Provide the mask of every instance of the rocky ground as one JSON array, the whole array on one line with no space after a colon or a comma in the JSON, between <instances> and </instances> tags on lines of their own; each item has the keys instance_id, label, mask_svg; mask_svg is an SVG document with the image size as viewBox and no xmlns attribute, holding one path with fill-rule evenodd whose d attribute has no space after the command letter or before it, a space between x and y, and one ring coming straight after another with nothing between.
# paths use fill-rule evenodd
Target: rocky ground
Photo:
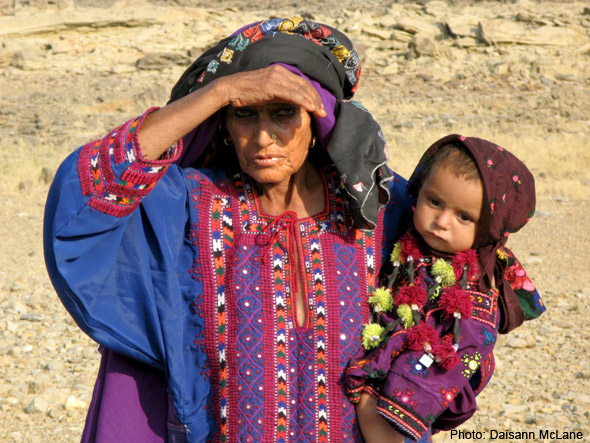
<instances>
[{"instance_id":1,"label":"rocky ground","mask_svg":"<svg viewBox=\"0 0 590 443\"><path fill-rule=\"evenodd\" d=\"M42 217L46 193L58 163L76 147L151 106L165 104L169 90L188 63L206 47L246 23L270 16L303 15L338 26L356 42L364 63L364 77L357 96L382 124L390 145L392 167L407 177L423 150L440 136L454 132L491 139L513 151L528 164L538 180L538 214L524 230L511 238L510 245L523 260L543 296L549 312L498 341L498 372L482 396L476 416L460 429L482 432L484 441L491 437L490 430L520 432L549 429L561 432L582 431L584 441L590 441L590 333L585 320L589 317L590 285L588 281L590 182L590 4L582 1L421 1L415 2L338 0L299 2L225 0L216 2L183 0L124 1L102 0L0 0L0 315L0 442L78 441L99 361L95 345L77 329L56 298L45 272L41 241ZM443 433L436 441L451 441L450 433Z\"/></svg>"}]
</instances>

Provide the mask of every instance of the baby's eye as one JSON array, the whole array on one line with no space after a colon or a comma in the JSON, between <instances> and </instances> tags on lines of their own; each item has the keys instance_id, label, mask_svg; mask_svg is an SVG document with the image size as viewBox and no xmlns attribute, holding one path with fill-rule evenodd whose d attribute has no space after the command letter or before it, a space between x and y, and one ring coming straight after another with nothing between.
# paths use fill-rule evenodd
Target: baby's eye
<instances>
[{"instance_id":1,"label":"baby's eye","mask_svg":"<svg viewBox=\"0 0 590 443\"><path fill-rule=\"evenodd\" d=\"M441 205L440 201L435 198L431 197L427 199L428 200L430 204L436 207L439 207Z\"/></svg>"},{"instance_id":2,"label":"baby's eye","mask_svg":"<svg viewBox=\"0 0 590 443\"><path fill-rule=\"evenodd\" d=\"M462 222L469 223L473 221L472 217L466 214L459 214L459 218Z\"/></svg>"}]
</instances>

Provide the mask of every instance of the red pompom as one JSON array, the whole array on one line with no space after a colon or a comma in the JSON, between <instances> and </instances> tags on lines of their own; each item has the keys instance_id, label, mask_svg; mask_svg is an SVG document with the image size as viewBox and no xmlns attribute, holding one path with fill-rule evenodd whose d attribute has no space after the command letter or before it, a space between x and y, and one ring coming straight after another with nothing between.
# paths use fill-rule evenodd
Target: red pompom
<instances>
[{"instance_id":1,"label":"red pompom","mask_svg":"<svg viewBox=\"0 0 590 443\"><path fill-rule=\"evenodd\" d=\"M439 307L442 308L445 317L449 319L453 318L455 313L457 312L461 314L461 318L468 319L472 318L473 309L473 305L470 294L456 285L449 288L444 291L438 303Z\"/></svg>"},{"instance_id":2,"label":"red pompom","mask_svg":"<svg viewBox=\"0 0 590 443\"><path fill-rule=\"evenodd\" d=\"M417 241L410 235L406 235L400 240L401 246L401 253L405 260L406 259L411 256L416 263L421 257L422 259L422 254L419 249Z\"/></svg>"},{"instance_id":3,"label":"red pompom","mask_svg":"<svg viewBox=\"0 0 590 443\"><path fill-rule=\"evenodd\" d=\"M459 360L458 356L452 344L447 341L442 341L444 342L432 346L432 351L431 351L434 356L437 363L442 369L447 370L451 369L456 366Z\"/></svg>"},{"instance_id":4,"label":"red pompom","mask_svg":"<svg viewBox=\"0 0 590 443\"><path fill-rule=\"evenodd\" d=\"M394 303L398 306L404 304L410 305L410 306L414 304L421 308L425 305L427 298L427 292L425 289L415 285L410 285L406 286L402 286L397 293L394 298Z\"/></svg>"},{"instance_id":5,"label":"red pompom","mask_svg":"<svg viewBox=\"0 0 590 443\"><path fill-rule=\"evenodd\" d=\"M431 347L439 343L439 338L438 334L435 329L428 325L424 323L411 328L408 332L408 346L411 350L416 351L424 351L424 347L426 343L429 343Z\"/></svg>"},{"instance_id":6,"label":"red pompom","mask_svg":"<svg viewBox=\"0 0 590 443\"><path fill-rule=\"evenodd\" d=\"M461 278L463 273L463 269L466 264L468 268L467 279L470 282L479 272L479 261L477 253L474 249L470 249L465 251L455 253L455 254L452 260L452 265L455 271L455 276L458 282Z\"/></svg>"}]
</instances>

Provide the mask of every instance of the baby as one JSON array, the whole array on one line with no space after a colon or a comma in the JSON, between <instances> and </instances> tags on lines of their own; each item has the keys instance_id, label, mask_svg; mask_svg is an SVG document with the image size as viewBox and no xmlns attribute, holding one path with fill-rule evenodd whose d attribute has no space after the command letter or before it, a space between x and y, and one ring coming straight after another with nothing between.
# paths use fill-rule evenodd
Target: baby
<instances>
[{"instance_id":1,"label":"baby","mask_svg":"<svg viewBox=\"0 0 590 443\"><path fill-rule=\"evenodd\" d=\"M416 441L433 432L455 428L471 417L476 411L475 397L485 386L491 377L494 367L493 349L498 332L507 333L526 320L537 318L545 309L534 286L522 267L505 244L509 233L516 232L533 216L535 205L534 177L522 162L509 152L493 143L477 138L449 135L434 143L426 152L408 182L410 196L415 204L412 226L394 247L389 264L384 267L381 286L369 298L374 320L365 327L362 336L363 347L346 368L345 386L349 399L356 404L361 432L368 443L402 441L404 436Z\"/></svg>"}]
</instances>

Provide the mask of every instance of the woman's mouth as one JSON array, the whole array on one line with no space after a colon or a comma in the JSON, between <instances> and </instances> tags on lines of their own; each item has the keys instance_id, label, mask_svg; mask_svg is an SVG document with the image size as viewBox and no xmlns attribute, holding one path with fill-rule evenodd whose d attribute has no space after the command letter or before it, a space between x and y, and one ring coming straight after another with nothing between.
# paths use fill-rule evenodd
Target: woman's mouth
<instances>
[{"instance_id":1,"label":"woman's mouth","mask_svg":"<svg viewBox=\"0 0 590 443\"><path fill-rule=\"evenodd\" d=\"M251 160L252 162L253 163L259 166L272 166L278 163L284 157L276 156L257 156Z\"/></svg>"}]
</instances>

